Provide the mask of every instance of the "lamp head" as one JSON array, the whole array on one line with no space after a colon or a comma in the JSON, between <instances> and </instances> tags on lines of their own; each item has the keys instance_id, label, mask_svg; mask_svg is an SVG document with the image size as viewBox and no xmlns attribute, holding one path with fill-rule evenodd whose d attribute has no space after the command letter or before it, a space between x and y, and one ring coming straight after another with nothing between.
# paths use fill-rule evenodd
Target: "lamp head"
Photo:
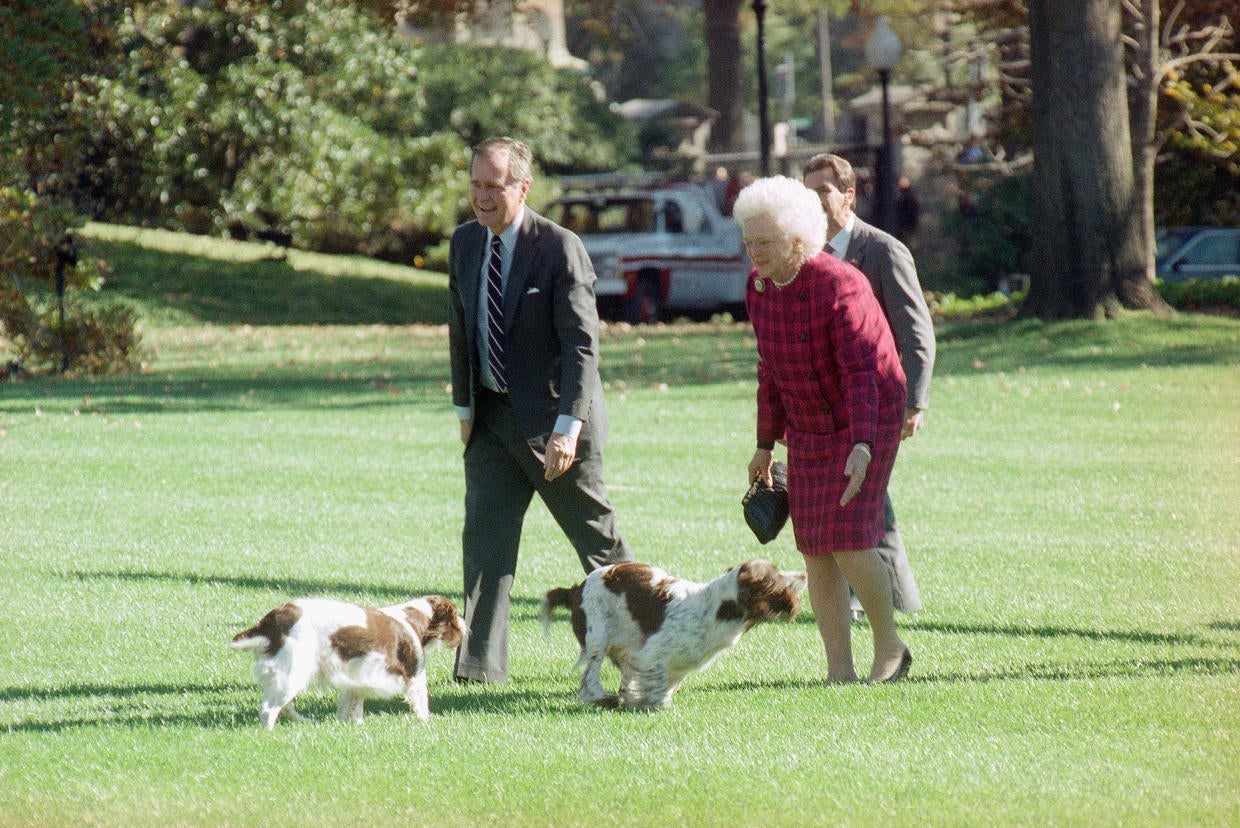
<instances>
[{"instance_id":1,"label":"lamp head","mask_svg":"<svg viewBox=\"0 0 1240 828\"><path fill-rule=\"evenodd\" d=\"M890 72L899 61L902 50L902 45L898 35L891 29L887 16L881 16L876 23L874 31L866 42L864 51L867 63L880 72Z\"/></svg>"}]
</instances>

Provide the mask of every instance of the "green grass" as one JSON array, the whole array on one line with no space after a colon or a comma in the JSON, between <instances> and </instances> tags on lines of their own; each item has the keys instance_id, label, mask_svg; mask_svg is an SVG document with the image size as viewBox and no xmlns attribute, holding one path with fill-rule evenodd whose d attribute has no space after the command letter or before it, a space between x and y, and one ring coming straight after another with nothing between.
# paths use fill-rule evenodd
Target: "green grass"
<instances>
[{"instance_id":1,"label":"green grass","mask_svg":"<svg viewBox=\"0 0 1240 828\"><path fill-rule=\"evenodd\" d=\"M584 709L576 703L575 642L563 620L544 641L535 616L542 591L579 578L574 556L541 505L530 511L514 598L513 681L497 688L453 685L449 651L430 656L432 721L422 726L396 701L370 703L361 727L337 724L331 695L315 691L298 707L320 721L260 732L249 657L229 652L227 639L281 601L306 594L385 604L433 590L460 597L459 543L463 493L459 442L447 392L446 333L436 324L372 324L377 318L438 323L444 277L350 260L242 261L253 249L214 242L210 253L177 254L186 240L106 229L118 267L109 286L145 311L149 366L141 375L0 385L0 825L193 825L669 825L1234 825L1240 823L1240 509L1240 320L1185 314L1167 322L1140 315L1107 324L957 323L942 327L929 427L902 448L892 491L927 609L899 621L917 660L906 684L824 689L825 661L812 617L757 628L707 671L689 679L670 709L651 716ZM612 424L607 477L623 530L640 557L699 580L752 556L798 565L790 533L762 548L747 533L738 508L753 437L753 344L743 325L608 328L602 349ZM861 668L869 651L868 628L853 627Z\"/></svg>"}]
</instances>

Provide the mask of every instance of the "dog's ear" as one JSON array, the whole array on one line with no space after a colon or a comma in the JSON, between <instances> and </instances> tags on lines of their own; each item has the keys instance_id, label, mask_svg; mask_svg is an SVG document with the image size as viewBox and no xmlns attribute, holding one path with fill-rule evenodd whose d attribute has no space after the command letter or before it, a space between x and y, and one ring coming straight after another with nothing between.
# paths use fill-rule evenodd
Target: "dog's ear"
<instances>
[{"instance_id":1,"label":"dog's ear","mask_svg":"<svg viewBox=\"0 0 1240 828\"><path fill-rule=\"evenodd\" d=\"M767 561L750 561L740 565L737 580L741 603L745 607L750 625L780 615L796 616L800 609L800 600L787 575ZM804 588L805 573L790 573L794 575L801 574L801 588Z\"/></svg>"},{"instance_id":2,"label":"dog's ear","mask_svg":"<svg viewBox=\"0 0 1240 828\"><path fill-rule=\"evenodd\" d=\"M790 590L798 594L804 591L807 585L807 573L803 571L781 571L781 575Z\"/></svg>"}]
</instances>

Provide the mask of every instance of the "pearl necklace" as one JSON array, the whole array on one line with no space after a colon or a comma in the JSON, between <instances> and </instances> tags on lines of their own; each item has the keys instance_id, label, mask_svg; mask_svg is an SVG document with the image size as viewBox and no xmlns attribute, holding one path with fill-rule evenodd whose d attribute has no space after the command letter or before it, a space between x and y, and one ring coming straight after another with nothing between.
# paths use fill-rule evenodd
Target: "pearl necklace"
<instances>
[{"instance_id":1,"label":"pearl necklace","mask_svg":"<svg viewBox=\"0 0 1240 828\"><path fill-rule=\"evenodd\" d=\"M782 289L792 284L796 280L799 275L800 269L798 269L791 278L783 282L778 281L773 277L770 278L771 283L778 289Z\"/></svg>"},{"instance_id":2,"label":"pearl necklace","mask_svg":"<svg viewBox=\"0 0 1240 828\"><path fill-rule=\"evenodd\" d=\"M797 253L800 259L791 277L785 281L781 282L775 279L773 276L769 277L772 284L778 289L783 289L795 282L809 258L804 257L802 249L799 243L798 243L794 252Z\"/></svg>"}]
</instances>

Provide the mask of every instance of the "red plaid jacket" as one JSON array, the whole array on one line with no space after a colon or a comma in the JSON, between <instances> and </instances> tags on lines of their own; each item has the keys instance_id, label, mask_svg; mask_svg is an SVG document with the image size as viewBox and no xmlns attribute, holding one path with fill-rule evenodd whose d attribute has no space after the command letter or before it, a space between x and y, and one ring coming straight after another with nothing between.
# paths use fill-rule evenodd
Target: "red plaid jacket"
<instances>
[{"instance_id":1,"label":"red plaid jacket","mask_svg":"<svg viewBox=\"0 0 1240 828\"><path fill-rule=\"evenodd\" d=\"M879 409L897 399L902 409L905 392L905 380L891 332L866 276L853 266L822 252L805 264L794 282L781 289L751 273L745 303L758 340L758 442L784 439L789 429L812 434L829 434L848 428L851 443L864 442L874 445L878 438Z\"/></svg>"}]
</instances>

